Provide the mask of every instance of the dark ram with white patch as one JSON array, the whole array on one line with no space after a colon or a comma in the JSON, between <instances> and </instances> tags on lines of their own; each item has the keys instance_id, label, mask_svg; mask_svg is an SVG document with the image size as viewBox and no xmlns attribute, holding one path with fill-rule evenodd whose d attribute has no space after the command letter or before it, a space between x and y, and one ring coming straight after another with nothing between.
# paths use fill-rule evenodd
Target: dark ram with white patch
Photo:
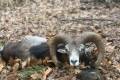
<instances>
[{"instance_id":1,"label":"dark ram with white patch","mask_svg":"<svg viewBox=\"0 0 120 80\"><path fill-rule=\"evenodd\" d=\"M61 35L57 35L49 40L48 42L46 38L44 38L36 36L27 36L20 41L21 42L12 43L8 43L8 44L4 46L3 50L1 51L1 55L4 61L8 62L10 58L19 58L23 60L25 60L29 58L30 57L34 57L38 59L42 59L48 56L49 57L51 57L56 66L59 66L59 62L60 63L68 62L71 66L79 66L81 62L82 61L86 61L84 62L88 63L89 57L84 57L86 51L85 47L85 43L92 42L97 46L99 53L97 58L97 62L96 60L95 65L99 65L103 56L105 51L103 43L99 34L92 32L85 32L81 34L79 38L72 39L71 36L65 35L66 34Z\"/></svg>"}]
</instances>

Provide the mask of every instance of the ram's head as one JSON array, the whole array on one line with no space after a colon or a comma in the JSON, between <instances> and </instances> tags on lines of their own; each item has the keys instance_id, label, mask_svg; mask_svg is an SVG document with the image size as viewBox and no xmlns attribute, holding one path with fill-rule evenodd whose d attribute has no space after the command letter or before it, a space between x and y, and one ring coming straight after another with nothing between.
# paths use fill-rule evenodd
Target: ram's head
<instances>
[{"instance_id":1,"label":"ram's head","mask_svg":"<svg viewBox=\"0 0 120 80\"><path fill-rule=\"evenodd\" d=\"M71 37L64 35L59 35L57 36L56 36L52 39L50 41L50 45L49 43L50 49L50 53L52 57L52 58L56 65L58 65L58 61L59 62L57 57L56 56L58 53L62 55L65 54L66 56L66 53L69 59L69 64L72 66L79 66L80 62L80 58L81 56L84 52L84 47L86 47L82 44L79 45L77 44L76 43ZM62 47L57 47L57 45L61 44L61 43L65 45Z\"/></svg>"},{"instance_id":2,"label":"ram's head","mask_svg":"<svg viewBox=\"0 0 120 80\"><path fill-rule=\"evenodd\" d=\"M98 49L99 55L98 53L97 61L94 63L97 65L99 65L102 59L103 55L105 51L104 45L101 39L101 36L99 34L92 32L85 32L83 33L82 33L80 37L75 39L74 40L71 36L65 35L58 35L51 39L50 42L49 47L50 45L49 49L50 47L50 53L52 57L52 58L56 65L57 65L59 61L57 60L56 53L58 52L62 54L67 54L68 58L69 58L69 62L71 66L79 66L80 62L81 62L81 58L84 57L81 55L84 55L86 50L85 49L85 44L91 42L93 42L96 46ZM64 48L57 48L57 45L61 43L64 43Z\"/></svg>"}]
</instances>

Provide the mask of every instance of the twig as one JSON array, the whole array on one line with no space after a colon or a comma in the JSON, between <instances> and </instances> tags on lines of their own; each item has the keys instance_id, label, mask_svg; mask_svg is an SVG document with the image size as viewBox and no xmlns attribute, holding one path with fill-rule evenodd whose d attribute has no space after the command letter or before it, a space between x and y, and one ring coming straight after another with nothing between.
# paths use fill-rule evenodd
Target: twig
<instances>
[{"instance_id":1,"label":"twig","mask_svg":"<svg viewBox=\"0 0 120 80\"><path fill-rule=\"evenodd\" d=\"M83 1L80 0L80 3L92 3L96 1L87 1L81 0Z\"/></svg>"},{"instance_id":2,"label":"twig","mask_svg":"<svg viewBox=\"0 0 120 80\"><path fill-rule=\"evenodd\" d=\"M115 20L108 19L96 18L91 19L93 18L78 18L80 19L75 19L68 20L66 19L67 20L63 19L59 20L61 21L82 21L80 20L87 21L85 20L91 21L95 20L96 21L113 21Z\"/></svg>"}]
</instances>

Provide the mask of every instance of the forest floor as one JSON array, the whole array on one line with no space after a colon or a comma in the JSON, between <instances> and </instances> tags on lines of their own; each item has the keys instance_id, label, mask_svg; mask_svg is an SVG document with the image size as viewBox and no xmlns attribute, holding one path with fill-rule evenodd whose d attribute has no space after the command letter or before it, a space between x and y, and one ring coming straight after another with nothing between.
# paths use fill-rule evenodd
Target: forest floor
<instances>
[{"instance_id":1,"label":"forest floor","mask_svg":"<svg viewBox=\"0 0 120 80\"><path fill-rule=\"evenodd\" d=\"M105 55L105 59L103 59L102 74L105 78L105 80L120 80L120 21L119 23L120 15L120 3L112 3L106 6L107 5L103 3L85 2L81 2L78 0L73 0L75 1L69 0L25 0L29 2L26 2L22 7L21 5L14 7L10 6L10 7L3 7L0 11L0 41L2 45L2 43L6 43L9 41L15 41L19 40L26 35L36 35L45 37L51 33L51 32L56 34L57 33L61 32L68 33L73 33L78 35L82 32L87 31L91 31L96 32L103 36L103 40L105 45L106 52ZM0 80L4 80L5 78L8 80L37 80L41 79L41 78L47 67L41 66L33 66L28 68L14 72L10 72L5 69L1 71ZM48 76L48 80L76 80L76 76L68 74L69 73L64 70L62 70L54 69L50 75ZM48 72L52 70L48 68ZM1 65L0 67L2 67L2 63Z\"/></svg>"}]
</instances>

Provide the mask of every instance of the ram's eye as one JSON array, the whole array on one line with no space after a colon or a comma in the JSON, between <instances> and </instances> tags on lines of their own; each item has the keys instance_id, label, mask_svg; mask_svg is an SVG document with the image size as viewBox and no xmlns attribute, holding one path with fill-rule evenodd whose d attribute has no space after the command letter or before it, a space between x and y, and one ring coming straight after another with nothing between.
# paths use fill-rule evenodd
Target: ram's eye
<instances>
[{"instance_id":1,"label":"ram's eye","mask_svg":"<svg viewBox=\"0 0 120 80\"><path fill-rule=\"evenodd\" d=\"M80 43L79 50L79 51L83 51L85 49L85 45L81 44Z\"/></svg>"},{"instance_id":2,"label":"ram's eye","mask_svg":"<svg viewBox=\"0 0 120 80\"><path fill-rule=\"evenodd\" d=\"M65 50L68 51L70 50L69 47L68 43L66 46L65 44Z\"/></svg>"},{"instance_id":3,"label":"ram's eye","mask_svg":"<svg viewBox=\"0 0 120 80\"><path fill-rule=\"evenodd\" d=\"M79 53L84 54L85 52L85 45L81 44L80 44L79 48L77 49L79 49Z\"/></svg>"}]
</instances>

